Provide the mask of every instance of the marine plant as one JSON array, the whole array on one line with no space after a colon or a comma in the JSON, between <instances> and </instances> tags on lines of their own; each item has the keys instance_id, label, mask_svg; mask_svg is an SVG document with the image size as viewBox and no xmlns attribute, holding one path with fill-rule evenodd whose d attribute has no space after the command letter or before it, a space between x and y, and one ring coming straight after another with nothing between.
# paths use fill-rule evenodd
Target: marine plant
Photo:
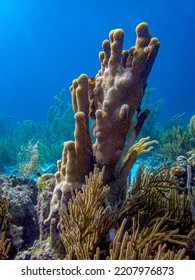
<instances>
[{"instance_id":1,"label":"marine plant","mask_svg":"<svg viewBox=\"0 0 195 280\"><path fill-rule=\"evenodd\" d=\"M192 137L195 138L195 115L194 115L190 118L189 125L189 130Z\"/></svg>"},{"instance_id":2,"label":"marine plant","mask_svg":"<svg viewBox=\"0 0 195 280\"><path fill-rule=\"evenodd\" d=\"M65 106L64 90L54 97L55 104L48 109L48 123L43 123L35 122L31 120L26 120L12 126L10 118L0 118L0 172L7 174L13 173L19 175L29 176L31 177L39 171L40 172L50 166L54 165L56 161L61 155L64 140L73 138L73 129L74 121L72 109L70 105ZM36 164L37 171L33 168L29 168L30 157L35 149L32 147L38 142L39 160Z\"/></svg>"},{"instance_id":3,"label":"marine plant","mask_svg":"<svg viewBox=\"0 0 195 280\"><path fill-rule=\"evenodd\" d=\"M19 163L19 173L23 175L28 177L29 175L36 176L37 173L40 167L40 157L39 146L39 142L37 142L33 144L30 140L27 144L27 146L23 146L22 144L20 151L18 155Z\"/></svg>"},{"instance_id":4,"label":"marine plant","mask_svg":"<svg viewBox=\"0 0 195 280\"><path fill-rule=\"evenodd\" d=\"M160 147L158 151L161 155L163 157L172 161L173 162L177 157L181 155L183 156L187 156L189 151L193 150L193 141L190 141L192 134L191 129L193 125L193 121L190 121L190 125L189 126L181 124L181 117L182 116L178 115L173 118L168 123L163 130L160 135L159 141L160 143Z\"/></svg>"}]
</instances>

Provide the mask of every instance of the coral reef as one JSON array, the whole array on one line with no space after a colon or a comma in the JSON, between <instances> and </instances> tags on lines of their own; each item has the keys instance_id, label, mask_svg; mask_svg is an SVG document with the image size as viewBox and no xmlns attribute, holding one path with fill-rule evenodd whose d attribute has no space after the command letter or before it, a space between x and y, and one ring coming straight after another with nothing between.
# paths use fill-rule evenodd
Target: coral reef
<instances>
[{"instance_id":1,"label":"coral reef","mask_svg":"<svg viewBox=\"0 0 195 280\"><path fill-rule=\"evenodd\" d=\"M62 156L62 160L58 161L58 171L56 174L56 186L54 190L51 205L51 211L49 216L45 223L47 224L55 215L59 210L60 204L66 204L70 196L71 189L81 189L87 174L93 170L95 163L99 169L105 168L103 180L104 184L108 183L110 187L109 200L113 207L124 200L127 186L127 179L129 171L136 159L137 155L137 151L129 153L128 159L124 160L127 152L133 145L140 132L145 120L150 112L147 109L141 112L141 103L146 86L146 82L157 54L159 46L159 42L156 38L152 38L146 23L142 23L137 26L136 31L137 37L135 46L126 51L122 51L124 32L120 29L111 31L109 35L110 40L105 40L102 45L104 51L100 53L101 69L98 73L95 78L88 79L87 75L83 74L75 80L70 88L72 95L72 102L75 115L75 141L71 141L65 142ZM94 119L93 132L96 142L92 145L92 139L89 128L89 116ZM134 118L137 111L137 119Z\"/></svg>"},{"instance_id":2,"label":"coral reef","mask_svg":"<svg viewBox=\"0 0 195 280\"><path fill-rule=\"evenodd\" d=\"M141 231L138 223L137 228L135 224L135 219L133 219L132 234L128 234L128 231L124 231L126 221L124 218L123 222L117 232L113 241L113 244L110 249L110 256L107 257L108 260L156 260L160 259L171 260L188 259L188 256L186 256L186 248L178 249L174 252L167 248L167 243L182 243L183 239L183 245L187 247L187 243L186 240L190 239L190 235L194 235L194 231L190 232L188 238L183 236L177 235L178 230L167 231L163 227L171 215L166 214L161 218L157 219L151 227L145 227Z\"/></svg>"},{"instance_id":3,"label":"coral reef","mask_svg":"<svg viewBox=\"0 0 195 280\"><path fill-rule=\"evenodd\" d=\"M37 193L36 182L27 178L23 177L10 176L8 177L0 175L0 183L1 195L4 200L9 198L9 203L8 219L9 223L7 224L6 233L12 244L9 256L10 255L11 258L20 250L27 248L32 245L35 239L38 238L39 234L38 222L36 209L37 199Z\"/></svg>"},{"instance_id":4,"label":"coral reef","mask_svg":"<svg viewBox=\"0 0 195 280\"><path fill-rule=\"evenodd\" d=\"M111 213L111 210L109 206L103 206L105 200L108 194L109 190L109 186L103 186L103 172L99 173L99 172L96 168L93 174L91 173L88 179L86 176L86 185L83 185L82 192L76 191L76 195L75 195L73 200L69 200L68 207L62 207L60 211L60 219L59 226L61 239L66 249L66 259L78 259L82 260L84 259L89 260L93 256L96 251L96 249L101 243L101 237L108 233L109 225L114 217Z\"/></svg>"},{"instance_id":5,"label":"coral reef","mask_svg":"<svg viewBox=\"0 0 195 280\"><path fill-rule=\"evenodd\" d=\"M86 259L90 260L105 259L143 259L147 260L154 259L195 259L195 228L194 211L195 194L193 186L190 193L180 184L178 180L172 172L169 166L163 165L156 169L148 168L146 164L142 164L139 169L136 177L133 183L128 190L125 201L117 209L113 209L109 206L107 198L110 190L109 186L103 184L103 175L104 169L100 172L96 167L89 177L85 177L86 182L80 190L71 191L72 198L67 205L63 204L60 208L59 216L52 219L49 226L44 226L43 221L49 212L49 208L52 192L55 186L55 177L51 174L44 174L39 177L38 182L38 212L40 233L39 240L36 240L31 248L18 253L15 259ZM12 183L16 186L16 178ZM195 163L190 158L190 164ZM3 234L2 240L6 240ZM27 221L25 226L29 227ZM137 144L138 147L143 145Z\"/></svg>"},{"instance_id":6,"label":"coral reef","mask_svg":"<svg viewBox=\"0 0 195 280\"><path fill-rule=\"evenodd\" d=\"M109 191L109 187L103 184L103 169L102 172L95 168L93 173L86 177L86 183L81 190L77 190L72 194L72 198L69 202L67 206L63 205L60 209L60 219L58 225L61 240L64 247L64 252L60 257L64 259L92 260L103 259L111 260L128 259L140 260L175 259L190 259L195 257L195 224L193 220L193 214L191 210L191 198L179 187L177 179L173 175L168 167L164 165L155 170L146 168L146 165L142 165L138 171L136 178L130 189L126 199L122 205L116 210L107 205L107 198ZM50 227L50 237L45 244L40 243L36 251L37 243L35 245L30 259L54 259L54 246L50 245L55 241L55 246L58 239L55 228L54 236L52 238L51 227L57 224L53 218ZM43 246L40 252L41 244ZM57 249L59 254L59 246Z\"/></svg>"},{"instance_id":7,"label":"coral reef","mask_svg":"<svg viewBox=\"0 0 195 280\"><path fill-rule=\"evenodd\" d=\"M195 186L195 180L194 176L195 168L195 154L192 154L189 158L182 156L178 156L175 163L171 168L172 173L176 176L179 181L179 183L180 187L184 188L185 191L191 190L191 188Z\"/></svg>"},{"instance_id":8,"label":"coral reef","mask_svg":"<svg viewBox=\"0 0 195 280\"><path fill-rule=\"evenodd\" d=\"M103 260L124 260L195 259L195 204L194 171L195 163L193 149L189 149L190 145L185 144L190 133L193 138L194 122L192 117L189 127L184 132L180 126L173 125L166 132L174 137L175 141L170 149L166 146L167 142L164 140L165 149L176 163L171 167L164 164L154 168L149 168L145 162L139 168L133 182L129 185L130 172L138 156L149 153L158 142L148 137L140 137L143 126L150 112L147 108L142 109L142 102L147 84L147 79L152 67L159 49L159 42L157 38L152 38L146 23L140 23L136 29L137 38L135 46L126 51L122 50L124 37L124 33L120 28L110 32L108 40L102 42L103 51L99 54L101 68L96 76L90 78L84 74L75 79L70 88L75 121L74 140L65 141L62 153L62 159L57 162L58 171L54 174L42 174L38 171L38 179L36 192L31 180L12 176L8 177L1 176L1 183L4 195L10 195L10 223L5 236L4 230L0 236L0 252L4 258L8 257L10 238L15 250L10 257L16 259L30 259ZM63 113L63 100L64 92L55 98L55 106L50 108L48 118L50 129L45 130L45 134L53 132L52 140L56 139L54 133L55 129L60 134L62 124L66 119ZM25 161L24 168L33 165L34 160ZM182 141L178 150L171 152L177 142ZM172 134L176 132L180 132L180 138ZM179 153L182 147L186 154ZM35 173L38 166L35 159L36 167L33 171ZM91 127L89 116L92 120L93 126Z\"/></svg>"}]
</instances>

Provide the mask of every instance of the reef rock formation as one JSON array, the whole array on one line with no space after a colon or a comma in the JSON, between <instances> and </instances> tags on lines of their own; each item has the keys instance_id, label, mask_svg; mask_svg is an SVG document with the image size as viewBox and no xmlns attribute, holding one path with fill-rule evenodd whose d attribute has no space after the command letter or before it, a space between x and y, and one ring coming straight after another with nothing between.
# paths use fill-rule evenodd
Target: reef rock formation
<instances>
[{"instance_id":1,"label":"reef rock formation","mask_svg":"<svg viewBox=\"0 0 195 280\"><path fill-rule=\"evenodd\" d=\"M0 174L0 215L1 216L3 204L1 199L9 201L9 207L7 206L8 217L6 218L7 222L7 228L6 230L7 236L11 241L11 249L9 253L9 257L12 258L19 250L23 250L27 248L33 244L34 240L38 238L39 234L38 221L36 206L37 202L37 190L36 183L34 180L23 177L18 177L11 175L8 177ZM0 241L3 238L0 230ZM0 229L2 224L0 217ZM3 231L5 231L5 226L3 226Z\"/></svg>"}]
</instances>

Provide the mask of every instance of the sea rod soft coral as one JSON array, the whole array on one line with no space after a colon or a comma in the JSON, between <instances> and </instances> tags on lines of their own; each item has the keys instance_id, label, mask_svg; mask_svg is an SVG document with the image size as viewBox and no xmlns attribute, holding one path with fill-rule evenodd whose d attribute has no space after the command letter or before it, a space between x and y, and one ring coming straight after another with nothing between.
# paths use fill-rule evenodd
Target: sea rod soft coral
<instances>
[{"instance_id":1,"label":"sea rod soft coral","mask_svg":"<svg viewBox=\"0 0 195 280\"><path fill-rule=\"evenodd\" d=\"M109 184L110 188L109 200L112 206L119 204L124 200L127 182L127 178L130 170L137 157L138 153L136 149L133 145L141 130L145 120L149 113L148 109L141 111L141 104L147 84L147 79L154 63L160 45L157 38L153 38L149 32L147 23L142 23L137 26L136 31L137 37L135 45L128 50L123 51L124 32L120 29L112 30L109 35L109 40L105 40L102 45L103 50L99 55L101 64L101 68L95 78L89 78L83 73L79 78L74 80L70 88L72 95L72 102L75 115L75 141L69 141L64 143L64 147L62 155L62 160L58 161L58 171L56 174L56 184L53 195L50 214L48 218L45 222L49 222L52 217L57 213L61 204L67 203L71 190L80 189L85 181L85 176L94 169L94 165L101 169L105 167L103 182L105 184ZM96 142L92 143L89 126L89 116L94 120L93 133ZM149 139L145 138L142 142L142 152L146 152L150 151L152 147L144 150L146 146L155 143L155 141L145 142Z\"/></svg>"}]
</instances>

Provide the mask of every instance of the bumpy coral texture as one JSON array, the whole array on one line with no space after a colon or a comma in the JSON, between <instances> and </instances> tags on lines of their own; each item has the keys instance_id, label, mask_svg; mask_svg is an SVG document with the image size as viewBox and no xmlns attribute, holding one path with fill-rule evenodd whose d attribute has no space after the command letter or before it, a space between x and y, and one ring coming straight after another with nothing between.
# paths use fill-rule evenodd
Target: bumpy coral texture
<instances>
[{"instance_id":1,"label":"bumpy coral texture","mask_svg":"<svg viewBox=\"0 0 195 280\"><path fill-rule=\"evenodd\" d=\"M140 130L141 126L140 121L140 106L146 85L146 81L156 56L159 45L157 38L152 38L148 31L148 27L146 23L142 23L136 27L137 36L136 45L128 51L122 52L122 46L124 37L124 33L121 29L114 30L110 32L110 42L106 40L103 43L104 53L100 53L102 68L96 77L96 85L94 91L94 93L97 99L98 106L95 113L96 120L94 128L94 134L96 138L96 142L94 146L94 152L99 166L106 166L107 174L106 180L110 181L111 177L122 154L128 132L132 129L131 136L132 143L137 136L138 131L136 129ZM133 118L136 111L138 112L137 125Z\"/></svg>"},{"instance_id":2,"label":"bumpy coral texture","mask_svg":"<svg viewBox=\"0 0 195 280\"><path fill-rule=\"evenodd\" d=\"M126 51L122 51L124 36L124 32L120 29L112 30L109 35L110 39L103 42L103 52L100 52L101 69L98 73L95 78L88 79L87 75L83 74L75 80L70 88L72 95L72 102L75 115L75 141L71 141L65 142L62 156L62 160L58 161L58 171L56 174L56 186L54 190L51 206L51 212L48 221L59 208L60 203L67 201L67 197L71 189L80 189L85 179L85 175L94 170L94 163L101 169L105 166L103 182L111 187L109 199L113 205L119 203L123 200L129 171L136 159L137 155L137 151L131 152L127 158L126 154L133 144L140 132L145 120L149 114L149 110L141 111L141 103L147 83L146 82L157 54L159 47L159 42L157 38L152 38L146 23L142 23L137 26L136 31L137 37L135 46ZM90 134L89 123L89 116L94 120L93 131L96 143L92 144L92 138Z\"/></svg>"}]
</instances>

